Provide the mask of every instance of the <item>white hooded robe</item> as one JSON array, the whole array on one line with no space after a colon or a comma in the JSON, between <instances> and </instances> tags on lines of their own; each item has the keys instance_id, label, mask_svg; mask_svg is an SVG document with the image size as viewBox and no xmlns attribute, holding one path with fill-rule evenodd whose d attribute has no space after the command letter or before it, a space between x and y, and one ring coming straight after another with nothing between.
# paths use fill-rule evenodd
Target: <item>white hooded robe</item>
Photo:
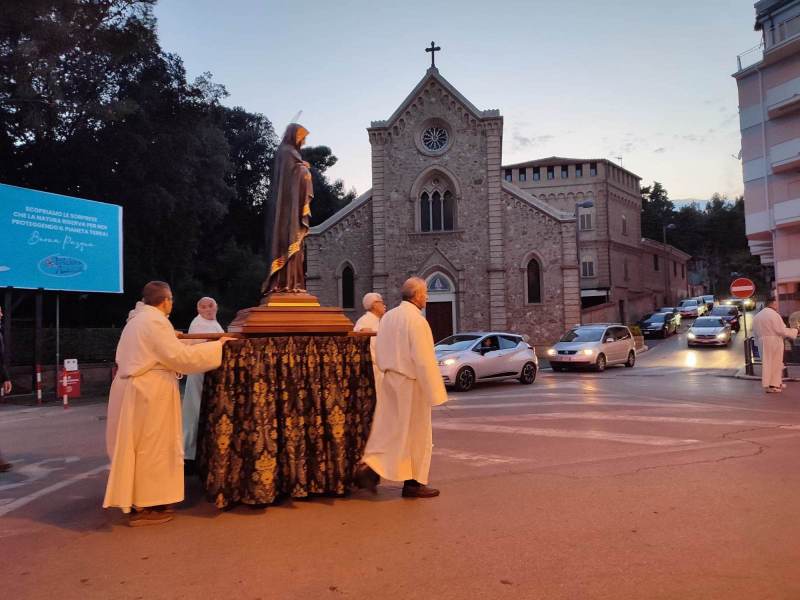
<instances>
[{"instance_id":1,"label":"white hooded robe","mask_svg":"<svg viewBox=\"0 0 800 600\"><path fill-rule=\"evenodd\" d=\"M358 319L354 326L354 332L369 330L376 333L379 331L381 319L370 311L368 311ZM380 392L380 386L382 385L383 373L377 366L376 353L376 335L370 338L370 352L373 366L376 394Z\"/></svg>"},{"instance_id":2,"label":"white hooded robe","mask_svg":"<svg viewBox=\"0 0 800 600\"><path fill-rule=\"evenodd\" d=\"M784 343L785 338L794 339L797 335L797 329L787 328L778 312L771 308L766 307L753 317L753 333L760 347L762 363L762 387L781 387L782 382Z\"/></svg>"},{"instance_id":3,"label":"white hooded robe","mask_svg":"<svg viewBox=\"0 0 800 600\"><path fill-rule=\"evenodd\" d=\"M151 306L144 306L133 315L123 330L116 352L118 371L111 387L106 430L106 445L111 464L103 507L120 507L126 514L133 507L144 507L176 503L184 499L183 450L179 394L176 373L197 373L217 368L221 363L222 343L217 341L188 346L177 339L172 325L161 311Z\"/></svg>"},{"instance_id":4,"label":"white hooded robe","mask_svg":"<svg viewBox=\"0 0 800 600\"><path fill-rule=\"evenodd\" d=\"M194 460L196 456L196 450L198 427L204 377L204 372L187 375L182 404L182 417L184 452L185 459ZM209 320L198 314L192 321L188 330L188 334L203 333L224 333L224 330L216 320Z\"/></svg>"},{"instance_id":5,"label":"white hooded robe","mask_svg":"<svg viewBox=\"0 0 800 600\"><path fill-rule=\"evenodd\" d=\"M435 355L433 338L429 324L414 304L404 300L399 306L387 312L382 319L376 340L376 353L377 365L384 374L377 401L371 432L364 452L363 461L384 478L395 481L414 479L427 485L432 451L431 407L447 402L447 395Z\"/></svg>"}]
</instances>

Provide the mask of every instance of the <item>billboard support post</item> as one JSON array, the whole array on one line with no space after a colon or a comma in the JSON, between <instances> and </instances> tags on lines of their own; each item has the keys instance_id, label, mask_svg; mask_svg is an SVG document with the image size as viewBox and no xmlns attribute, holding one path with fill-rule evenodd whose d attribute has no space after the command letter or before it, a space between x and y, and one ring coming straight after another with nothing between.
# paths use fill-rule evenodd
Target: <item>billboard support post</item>
<instances>
[{"instance_id":1,"label":"billboard support post","mask_svg":"<svg viewBox=\"0 0 800 600\"><path fill-rule=\"evenodd\" d=\"M37 402L41 404L42 400L43 377L42 368L43 325L43 303L44 291L42 287L36 290L35 299L35 326L34 349L34 389L36 390Z\"/></svg>"},{"instance_id":2,"label":"billboard support post","mask_svg":"<svg viewBox=\"0 0 800 600\"><path fill-rule=\"evenodd\" d=\"M55 318L56 322L55 343L56 356L55 357L55 371L57 376L60 366L60 294L56 291L56 313ZM56 399L58 399L58 393L57 386L55 386Z\"/></svg>"}]
</instances>

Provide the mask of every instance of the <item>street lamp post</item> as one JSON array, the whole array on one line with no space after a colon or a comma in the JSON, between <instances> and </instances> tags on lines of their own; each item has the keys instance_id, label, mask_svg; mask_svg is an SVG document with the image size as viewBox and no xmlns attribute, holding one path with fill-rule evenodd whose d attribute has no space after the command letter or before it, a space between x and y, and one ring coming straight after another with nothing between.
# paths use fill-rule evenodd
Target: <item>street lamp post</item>
<instances>
[{"instance_id":1,"label":"street lamp post","mask_svg":"<svg viewBox=\"0 0 800 600\"><path fill-rule=\"evenodd\" d=\"M580 221L578 212L579 208L590 208L594 206L593 201L589 200L579 202L575 202L576 233L576 256L578 271L578 289L580 295L581 264L579 244ZM580 309L579 310L579 323L581 322Z\"/></svg>"},{"instance_id":2,"label":"street lamp post","mask_svg":"<svg viewBox=\"0 0 800 600\"><path fill-rule=\"evenodd\" d=\"M665 275L664 279L665 283L664 297L666 305L671 305L671 301L669 273L669 263L666 236L667 231L670 231L676 229L676 225L672 223L662 225L662 239L664 250L664 269Z\"/></svg>"}]
</instances>

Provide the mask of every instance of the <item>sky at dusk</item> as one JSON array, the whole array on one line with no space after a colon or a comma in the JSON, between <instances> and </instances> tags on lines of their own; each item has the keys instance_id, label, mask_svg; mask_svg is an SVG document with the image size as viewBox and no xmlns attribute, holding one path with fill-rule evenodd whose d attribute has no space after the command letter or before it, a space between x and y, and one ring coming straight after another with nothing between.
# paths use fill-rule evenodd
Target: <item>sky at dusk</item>
<instances>
[{"instance_id":1,"label":"sky at dusk","mask_svg":"<svg viewBox=\"0 0 800 600\"><path fill-rule=\"evenodd\" d=\"M190 80L207 71L231 93L224 103L267 115L279 135L296 112L303 110L300 120L311 132L309 144L330 146L339 161L330 173L361 193L371 186L370 151L366 130L372 120L387 119L424 75L431 58L423 50L433 40L442 47L435 60L441 74L480 109L498 108L504 117L503 164L552 156L610 158L642 177L643 185L655 180L662 182L673 200L707 200L715 191L733 197L742 193L736 82L730 75L736 70L736 56L759 43L760 35L755 30L752 0L575 0L568 2L407 1L403 3L352 0L289 2L254 0L161 0L156 9L160 42L165 49L183 57Z\"/></svg>"}]
</instances>

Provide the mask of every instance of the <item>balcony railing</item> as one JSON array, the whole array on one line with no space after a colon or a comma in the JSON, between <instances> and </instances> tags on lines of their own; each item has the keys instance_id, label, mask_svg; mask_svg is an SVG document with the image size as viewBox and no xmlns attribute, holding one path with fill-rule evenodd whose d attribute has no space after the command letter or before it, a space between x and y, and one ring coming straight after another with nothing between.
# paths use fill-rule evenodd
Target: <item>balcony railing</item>
<instances>
[{"instance_id":1,"label":"balcony railing","mask_svg":"<svg viewBox=\"0 0 800 600\"><path fill-rule=\"evenodd\" d=\"M738 55L737 58L738 71L745 69L759 62L763 59L764 47L763 41L756 46Z\"/></svg>"},{"instance_id":2,"label":"balcony railing","mask_svg":"<svg viewBox=\"0 0 800 600\"><path fill-rule=\"evenodd\" d=\"M768 50L774 46L780 44L797 35L800 34L800 14L787 20L770 29L768 39L770 43L768 45Z\"/></svg>"}]
</instances>

